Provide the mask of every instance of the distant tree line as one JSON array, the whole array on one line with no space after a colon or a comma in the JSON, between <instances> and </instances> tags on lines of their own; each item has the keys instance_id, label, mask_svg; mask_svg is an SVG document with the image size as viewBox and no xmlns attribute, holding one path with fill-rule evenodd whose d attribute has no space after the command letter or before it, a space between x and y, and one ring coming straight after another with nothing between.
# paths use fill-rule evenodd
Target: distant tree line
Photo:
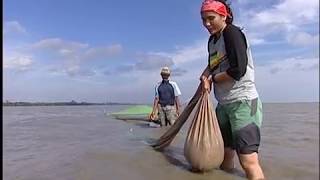
<instances>
[{"instance_id":1,"label":"distant tree line","mask_svg":"<svg viewBox=\"0 0 320 180\"><path fill-rule=\"evenodd\" d=\"M138 105L135 103L121 103L113 102L99 103L81 102L77 102L73 100L69 102L11 102L9 101L3 102L3 106L64 106L69 105L67 106L82 105Z\"/></svg>"}]
</instances>

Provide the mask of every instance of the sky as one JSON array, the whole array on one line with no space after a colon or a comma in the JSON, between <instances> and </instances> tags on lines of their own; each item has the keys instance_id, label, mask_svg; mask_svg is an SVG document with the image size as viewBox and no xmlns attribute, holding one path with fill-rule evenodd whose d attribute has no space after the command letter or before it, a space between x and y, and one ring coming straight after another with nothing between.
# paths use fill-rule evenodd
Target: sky
<instances>
[{"instance_id":1,"label":"sky","mask_svg":"<svg viewBox=\"0 0 320 180\"><path fill-rule=\"evenodd\" d=\"M207 42L210 35L202 25L200 14L201 0L163 0L159 1L147 0L124 1L110 0L4 0L3 39L3 100L14 101L48 102L69 101L73 100L81 102L119 102L152 103L154 96L154 88L157 82L161 81L160 70L161 66L169 66L172 70L171 80L176 81L182 92L181 101L186 102L194 93L199 83L199 76L207 64ZM242 28L248 39L254 60L256 86L262 102L319 102L319 0L269 0L261 1L239 0L228 0L234 15L234 24Z\"/></svg>"}]
</instances>

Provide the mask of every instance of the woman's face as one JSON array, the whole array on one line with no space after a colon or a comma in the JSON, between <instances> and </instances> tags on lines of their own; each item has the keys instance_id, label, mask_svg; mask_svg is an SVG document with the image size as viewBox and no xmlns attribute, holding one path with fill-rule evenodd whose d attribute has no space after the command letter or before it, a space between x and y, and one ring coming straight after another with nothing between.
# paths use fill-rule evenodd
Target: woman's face
<instances>
[{"instance_id":1,"label":"woman's face","mask_svg":"<svg viewBox=\"0 0 320 180\"><path fill-rule=\"evenodd\" d=\"M204 11L206 12L201 12L201 16L203 24L207 29L211 35L212 35L218 32L223 28L226 23L226 17L218 14L212 11Z\"/></svg>"}]
</instances>

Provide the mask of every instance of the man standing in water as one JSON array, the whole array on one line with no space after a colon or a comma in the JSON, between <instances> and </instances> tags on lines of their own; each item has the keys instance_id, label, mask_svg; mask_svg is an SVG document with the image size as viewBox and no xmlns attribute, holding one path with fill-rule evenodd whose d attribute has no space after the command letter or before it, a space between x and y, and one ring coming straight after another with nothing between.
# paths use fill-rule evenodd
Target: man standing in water
<instances>
[{"instance_id":1,"label":"man standing in water","mask_svg":"<svg viewBox=\"0 0 320 180\"><path fill-rule=\"evenodd\" d=\"M155 88L155 96L152 113L150 115L150 119L154 119L156 110L158 109L159 113L159 117L161 125L162 126L169 124L169 125L173 125L180 113L180 105L178 97L182 94L176 82L169 80L170 74L170 69L167 67L163 67L161 70L160 74L162 78L162 81L157 84Z\"/></svg>"}]
</instances>

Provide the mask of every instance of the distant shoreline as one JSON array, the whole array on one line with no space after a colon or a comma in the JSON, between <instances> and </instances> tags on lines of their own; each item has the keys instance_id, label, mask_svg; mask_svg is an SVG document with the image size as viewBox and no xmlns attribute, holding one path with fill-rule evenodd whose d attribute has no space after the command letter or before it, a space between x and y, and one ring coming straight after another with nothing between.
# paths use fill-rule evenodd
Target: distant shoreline
<instances>
[{"instance_id":1,"label":"distant shoreline","mask_svg":"<svg viewBox=\"0 0 320 180\"><path fill-rule=\"evenodd\" d=\"M82 102L78 102L74 101L68 102L10 102L6 101L8 102L3 102L3 106L80 106L87 105L85 106L92 105L145 105L147 104L139 103L130 103L112 102L100 103ZM319 105L319 102L261 102L264 104L292 104L309 103L318 103Z\"/></svg>"},{"instance_id":2,"label":"distant shoreline","mask_svg":"<svg viewBox=\"0 0 320 180\"><path fill-rule=\"evenodd\" d=\"M119 103L115 102L99 103L82 102L78 102L72 101L70 102L3 102L3 106L74 106L91 105L141 105L137 103Z\"/></svg>"}]
</instances>

